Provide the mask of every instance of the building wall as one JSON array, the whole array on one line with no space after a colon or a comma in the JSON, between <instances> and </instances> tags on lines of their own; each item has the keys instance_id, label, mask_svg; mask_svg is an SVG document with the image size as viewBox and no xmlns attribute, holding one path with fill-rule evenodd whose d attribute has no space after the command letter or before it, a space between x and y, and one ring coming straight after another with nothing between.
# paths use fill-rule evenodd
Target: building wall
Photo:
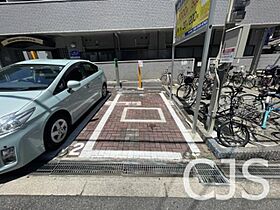
<instances>
[{"instance_id":1,"label":"building wall","mask_svg":"<svg viewBox=\"0 0 280 210\"><path fill-rule=\"evenodd\" d=\"M80 1L58 2L23 3L18 4L8 3L6 4L0 3L0 35L46 33L50 34L72 32L95 32L99 31L145 29L172 28L174 15L174 0L143 0L139 1L133 0L96 0L94 1ZM251 0L251 4L248 7L246 17L243 23L250 23L254 25L272 23L280 23L280 7L279 0ZM227 8L228 0L217 0L217 5L215 9L214 25L223 25Z\"/></svg>"},{"instance_id":2,"label":"building wall","mask_svg":"<svg viewBox=\"0 0 280 210\"><path fill-rule=\"evenodd\" d=\"M142 71L142 78L145 79L159 79L164 71L164 70L169 69L167 70L171 71L171 60L144 60L143 63L144 65ZM120 61L119 66L120 80L137 81L137 65L138 61ZM190 69L194 67L194 59L177 59L175 60L174 69L174 75L175 77L174 79L175 81L179 72L183 72L185 68L190 68ZM115 80L115 70L114 63L112 62L97 62L96 64L102 69L104 70L106 76L108 81L112 81ZM187 65L182 66L181 60L182 61L188 61Z\"/></svg>"},{"instance_id":3,"label":"building wall","mask_svg":"<svg viewBox=\"0 0 280 210\"><path fill-rule=\"evenodd\" d=\"M16 34L52 33L71 32L86 32L101 31L142 29L157 28L171 28L173 24L173 0L167 0L160 1L156 0L143 0L139 1L133 0L97 0L95 1L80 1L58 2L41 2L37 3L9 4L0 4L0 11L1 18L0 27L0 35L9 34L7 35Z\"/></svg>"},{"instance_id":4,"label":"building wall","mask_svg":"<svg viewBox=\"0 0 280 210\"><path fill-rule=\"evenodd\" d=\"M159 79L161 76L164 70L169 69L167 70L171 71L171 60L147 60L143 62L144 64L142 71L142 75L143 79ZM120 61L119 64L120 80L137 81L137 61ZM194 59L177 59L176 58L174 66L174 81L176 81L178 74L182 72L187 68L192 68L199 70L194 66L195 64ZM96 64L102 69L104 70L106 76L108 81L115 81L115 68L113 62L97 62ZM270 65L274 64L274 63L280 55L280 54L265 54L261 56L257 69L263 69ZM233 65L240 65L238 66L244 65L247 70L249 70L252 61L252 57L251 56L245 57L238 59L234 61ZM188 61L188 63L186 66L182 66L182 61ZM280 59L277 64L280 65Z\"/></svg>"},{"instance_id":5,"label":"building wall","mask_svg":"<svg viewBox=\"0 0 280 210\"><path fill-rule=\"evenodd\" d=\"M259 61L257 69L264 69L269 65L273 65L276 61L280 55L280 54L262 54ZM253 57L251 56L247 56L249 57L245 57L238 59L234 60L233 65L237 65L239 66L244 65L247 71L248 69L249 71ZM280 65L280 59L276 64L276 65Z\"/></svg>"}]
</instances>

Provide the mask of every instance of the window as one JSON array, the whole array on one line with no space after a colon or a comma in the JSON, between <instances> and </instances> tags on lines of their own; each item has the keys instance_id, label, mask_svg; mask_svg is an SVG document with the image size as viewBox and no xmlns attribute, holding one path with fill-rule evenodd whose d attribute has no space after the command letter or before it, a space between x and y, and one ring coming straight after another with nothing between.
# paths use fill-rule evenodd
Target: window
<instances>
[{"instance_id":1,"label":"window","mask_svg":"<svg viewBox=\"0 0 280 210\"><path fill-rule=\"evenodd\" d=\"M67 82L71 80L80 81L84 79L85 78L83 70L80 63L77 63L70 67L64 75L58 84L54 92L54 94L60 93L66 89L67 89Z\"/></svg>"},{"instance_id":2,"label":"window","mask_svg":"<svg viewBox=\"0 0 280 210\"><path fill-rule=\"evenodd\" d=\"M84 69L85 77L88 77L92 75L98 71L98 67L96 65L88 63L83 63L82 65Z\"/></svg>"},{"instance_id":3,"label":"window","mask_svg":"<svg viewBox=\"0 0 280 210\"><path fill-rule=\"evenodd\" d=\"M46 88L52 83L63 68L65 66L57 65L35 64L16 64L14 65L8 66L4 68L0 71L0 87L4 88L17 89L24 89L28 90L39 89L44 89Z\"/></svg>"}]
</instances>

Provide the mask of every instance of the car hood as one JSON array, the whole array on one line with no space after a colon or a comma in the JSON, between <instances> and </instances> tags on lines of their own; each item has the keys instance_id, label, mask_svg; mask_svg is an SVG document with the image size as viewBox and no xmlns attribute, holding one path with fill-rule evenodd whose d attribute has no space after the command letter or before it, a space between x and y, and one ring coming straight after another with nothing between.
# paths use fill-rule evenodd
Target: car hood
<instances>
[{"instance_id":1,"label":"car hood","mask_svg":"<svg viewBox=\"0 0 280 210\"><path fill-rule=\"evenodd\" d=\"M4 116L4 115L19 111L21 109L26 105L31 102L43 92L42 90L38 91L38 90L34 91L24 91L4 92L0 92L0 108L1 106L0 113L0 117Z\"/></svg>"}]
</instances>

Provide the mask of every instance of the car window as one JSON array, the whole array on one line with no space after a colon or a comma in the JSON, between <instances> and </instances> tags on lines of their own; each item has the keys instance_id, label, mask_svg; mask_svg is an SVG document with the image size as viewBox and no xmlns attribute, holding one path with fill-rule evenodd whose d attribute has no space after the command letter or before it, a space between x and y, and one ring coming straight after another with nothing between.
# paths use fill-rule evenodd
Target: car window
<instances>
[{"instance_id":1,"label":"car window","mask_svg":"<svg viewBox=\"0 0 280 210\"><path fill-rule=\"evenodd\" d=\"M0 89L19 90L25 90L44 89L48 87L52 83L63 68L64 66L59 65L41 64L16 64L14 65L8 66L0 70Z\"/></svg>"},{"instance_id":2,"label":"car window","mask_svg":"<svg viewBox=\"0 0 280 210\"><path fill-rule=\"evenodd\" d=\"M92 75L98 71L98 67L96 65L88 63L82 63L84 70L85 76L88 77Z\"/></svg>"},{"instance_id":3,"label":"car window","mask_svg":"<svg viewBox=\"0 0 280 210\"><path fill-rule=\"evenodd\" d=\"M81 65L82 64L78 63L70 67L69 68L64 75L58 84L54 92L54 94L56 94L65 90L66 88L67 90L67 82L71 80L79 81L83 80L86 76L85 75L84 70Z\"/></svg>"},{"instance_id":4,"label":"car window","mask_svg":"<svg viewBox=\"0 0 280 210\"><path fill-rule=\"evenodd\" d=\"M74 66L68 74L66 74L65 78L66 82L70 81L71 80L80 81L84 79L83 70L80 66L76 65L78 66Z\"/></svg>"}]
</instances>

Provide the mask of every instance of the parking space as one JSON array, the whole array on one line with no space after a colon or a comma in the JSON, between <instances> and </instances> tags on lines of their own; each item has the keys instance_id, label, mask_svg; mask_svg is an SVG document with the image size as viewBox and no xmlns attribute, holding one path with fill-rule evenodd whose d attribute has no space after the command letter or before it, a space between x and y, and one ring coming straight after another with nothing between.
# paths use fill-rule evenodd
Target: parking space
<instances>
[{"instance_id":1,"label":"parking space","mask_svg":"<svg viewBox=\"0 0 280 210\"><path fill-rule=\"evenodd\" d=\"M193 136L190 129L187 124L182 121L172 105L163 93L159 92L151 92L145 91L139 92L131 91L129 92L113 92L111 97L91 120L68 148L68 152L61 159L81 160L128 159L145 159L175 161L180 161L184 159L185 154L196 153L200 153L200 150L195 142L203 141L197 136Z\"/></svg>"}]
</instances>

